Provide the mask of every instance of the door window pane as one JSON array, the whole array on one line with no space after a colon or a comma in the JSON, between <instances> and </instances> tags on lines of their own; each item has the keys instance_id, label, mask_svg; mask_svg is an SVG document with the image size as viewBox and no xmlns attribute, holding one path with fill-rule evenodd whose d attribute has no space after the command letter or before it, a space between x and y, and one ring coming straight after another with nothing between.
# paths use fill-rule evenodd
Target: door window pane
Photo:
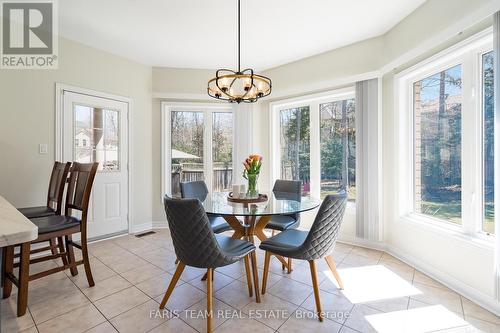
<instances>
[{"instance_id":1,"label":"door window pane","mask_svg":"<svg viewBox=\"0 0 500 333\"><path fill-rule=\"evenodd\" d=\"M119 112L115 110L109 110L101 108L79 105L74 105L74 143L73 152L75 161L82 163L99 162L99 170L116 171L120 170L119 159Z\"/></svg>"},{"instance_id":2,"label":"door window pane","mask_svg":"<svg viewBox=\"0 0 500 333\"><path fill-rule=\"evenodd\" d=\"M232 171L233 163L232 159L233 137L233 116L232 112L214 112L212 118L212 148L213 170L213 191L225 191L230 190L232 182Z\"/></svg>"},{"instance_id":3,"label":"door window pane","mask_svg":"<svg viewBox=\"0 0 500 333\"><path fill-rule=\"evenodd\" d=\"M301 180L302 184L302 192L307 195L310 191L310 113L309 106L304 107L280 110L280 139L281 161L281 179L292 180Z\"/></svg>"},{"instance_id":4,"label":"door window pane","mask_svg":"<svg viewBox=\"0 0 500 333\"><path fill-rule=\"evenodd\" d=\"M354 201L356 196L355 185L355 171L356 163L355 156L356 144L355 140L356 136L355 127L355 104L353 99L320 104L320 134L321 156L321 199L327 195L337 193L343 189L347 189L348 193L348 199Z\"/></svg>"},{"instance_id":5,"label":"door window pane","mask_svg":"<svg viewBox=\"0 0 500 333\"><path fill-rule=\"evenodd\" d=\"M204 180L203 150L204 116L203 112L171 111L171 118L171 192L173 197L180 197L180 182L184 182L200 180Z\"/></svg>"},{"instance_id":6,"label":"door window pane","mask_svg":"<svg viewBox=\"0 0 500 333\"><path fill-rule=\"evenodd\" d=\"M414 112L414 178L414 206L415 212L456 223L461 224L461 111L462 105L461 82L461 64L451 68L435 74L413 84Z\"/></svg>"},{"instance_id":7,"label":"door window pane","mask_svg":"<svg viewBox=\"0 0 500 333\"><path fill-rule=\"evenodd\" d=\"M483 172L484 186L483 190L484 200L484 207L483 230L488 233L494 233L494 77L493 72L494 58L493 51L483 55L482 60L483 102L483 164L484 168Z\"/></svg>"}]
</instances>

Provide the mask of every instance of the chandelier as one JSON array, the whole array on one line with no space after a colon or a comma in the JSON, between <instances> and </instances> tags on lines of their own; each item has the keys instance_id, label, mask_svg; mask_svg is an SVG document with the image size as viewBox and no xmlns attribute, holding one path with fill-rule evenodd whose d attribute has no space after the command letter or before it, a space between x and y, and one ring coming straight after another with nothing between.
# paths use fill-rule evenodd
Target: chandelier
<instances>
[{"instance_id":1,"label":"chandelier","mask_svg":"<svg viewBox=\"0 0 500 333\"><path fill-rule=\"evenodd\" d=\"M216 99L228 101L232 103L251 103L255 102L260 98L267 96L271 93L271 89L272 85L271 80L267 77L254 73L253 69L247 69L241 70L240 63L240 51L241 47L240 38L240 0L238 0L238 70L234 71L229 69L218 69L216 72L216 76L209 81L207 89L208 95Z\"/></svg>"}]
</instances>

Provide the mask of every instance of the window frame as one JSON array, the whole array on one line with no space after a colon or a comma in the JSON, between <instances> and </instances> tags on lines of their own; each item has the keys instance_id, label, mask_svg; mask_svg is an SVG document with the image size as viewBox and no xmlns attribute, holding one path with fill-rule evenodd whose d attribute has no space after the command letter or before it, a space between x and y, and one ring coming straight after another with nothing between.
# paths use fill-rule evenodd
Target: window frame
<instances>
[{"instance_id":1,"label":"window frame","mask_svg":"<svg viewBox=\"0 0 500 333\"><path fill-rule=\"evenodd\" d=\"M235 132L236 128L234 107L232 105L217 103L180 103L161 102L161 122L162 126L161 137L161 198L162 202L165 194L171 195L171 177L168 176L171 169L171 112L202 112L204 122L203 143L204 154L203 158L204 168L204 180L210 192L212 191L213 183L213 154L212 150L213 122L213 114L221 112L233 114L233 124L232 153L233 159L232 167L234 173L235 167Z\"/></svg>"},{"instance_id":2,"label":"window frame","mask_svg":"<svg viewBox=\"0 0 500 333\"><path fill-rule=\"evenodd\" d=\"M309 107L310 121L310 195L319 198L321 191L321 158L320 135L320 104L355 98L355 86L350 86L345 88L333 90L322 93L306 95L294 98L269 103L269 117L270 149L271 187L276 179L280 179L281 168L280 137L281 130L280 125L280 111L286 109L304 107Z\"/></svg>"},{"instance_id":3,"label":"window frame","mask_svg":"<svg viewBox=\"0 0 500 333\"><path fill-rule=\"evenodd\" d=\"M394 76L395 136L400 143L398 150L397 179L396 201L398 209L397 213L401 221L410 221L446 232L471 238L492 242L494 237L482 231L484 205L483 186L483 149L482 128L483 124L482 61L482 55L493 49L492 29L487 29L409 68ZM461 189L462 195L462 216L460 224L414 212L415 197L414 148L415 119L413 87L414 83L457 65L461 65L462 92L461 129L462 181Z\"/></svg>"}]
</instances>

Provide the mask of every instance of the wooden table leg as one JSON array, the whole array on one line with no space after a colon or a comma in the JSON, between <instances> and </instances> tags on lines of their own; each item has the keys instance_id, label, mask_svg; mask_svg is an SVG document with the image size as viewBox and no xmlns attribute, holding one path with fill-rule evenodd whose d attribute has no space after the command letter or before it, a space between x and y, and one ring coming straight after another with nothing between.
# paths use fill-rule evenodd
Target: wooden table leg
<instances>
[{"instance_id":1,"label":"wooden table leg","mask_svg":"<svg viewBox=\"0 0 500 333\"><path fill-rule=\"evenodd\" d=\"M267 236L265 235L264 230L267 224L271 218L271 216L262 216L257 222L255 225L254 230L254 234L258 237L260 241L263 241L267 239ZM284 257L277 255L274 256L282 263L282 266L287 268L288 270L288 274L290 274L292 270L291 267L291 263L287 261Z\"/></svg>"},{"instance_id":2,"label":"wooden table leg","mask_svg":"<svg viewBox=\"0 0 500 333\"><path fill-rule=\"evenodd\" d=\"M30 243L29 242L21 244L21 251L19 271L19 287L18 292L17 315L18 317L22 316L26 313L28 300L28 289L29 275L30 253Z\"/></svg>"}]
</instances>

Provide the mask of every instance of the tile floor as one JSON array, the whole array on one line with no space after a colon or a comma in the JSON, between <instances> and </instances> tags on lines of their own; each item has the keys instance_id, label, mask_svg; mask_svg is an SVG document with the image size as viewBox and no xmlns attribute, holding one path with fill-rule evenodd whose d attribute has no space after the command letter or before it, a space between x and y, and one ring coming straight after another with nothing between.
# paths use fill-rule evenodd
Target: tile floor
<instances>
[{"instance_id":1,"label":"tile floor","mask_svg":"<svg viewBox=\"0 0 500 333\"><path fill-rule=\"evenodd\" d=\"M500 332L500 318L490 313L432 279L386 253L338 243L334 255L346 289L340 292L325 262L317 262L323 310L327 313L327 319L321 324L314 317L315 306L308 264L294 260L294 271L289 275L283 272L277 260L273 258L268 283L268 291L262 298L262 303L258 304L248 296L243 264L236 264L216 270L214 285L214 300L215 316L212 327L215 332L288 332L344 332ZM157 309L175 268L175 256L168 230L159 228L155 234L143 237L126 236L90 244L91 262L96 286L89 289L82 266L76 278L62 272L30 283L29 312L19 319L15 315L15 286L12 297L1 302L1 332L8 332L145 332L202 332L206 329L202 311L206 310L205 285L200 279L204 271L190 267L185 270L167 306L171 312L164 316ZM32 266L32 272L57 265L57 261ZM259 268L263 266L263 252L258 250Z\"/></svg>"}]
</instances>

